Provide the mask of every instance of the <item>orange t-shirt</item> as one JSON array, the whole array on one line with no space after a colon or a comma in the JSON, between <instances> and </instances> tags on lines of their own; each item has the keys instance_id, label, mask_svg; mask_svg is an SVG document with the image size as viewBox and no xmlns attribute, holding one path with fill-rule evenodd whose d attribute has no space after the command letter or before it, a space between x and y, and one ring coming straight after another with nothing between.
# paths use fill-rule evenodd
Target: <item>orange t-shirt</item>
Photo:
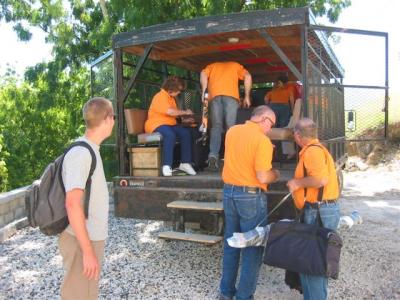
<instances>
[{"instance_id":1,"label":"orange t-shirt","mask_svg":"<svg viewBox=\"0 0 400 300\"><path fill-rule=\"evenodd\" d=\"M270 140L262 131L258 124L247 120L245 124L236 125L230 128L227 132L225 142L225 151L224 166L222 176L224 183L240 186L257 187L267 190L267 185L259 182L256 176L256 171L268 171L272 169L272 162L273 146Z\"/></svg>"},{"instance_id":2,"label":"orange t-shirt","mask_svg":"<svg viewBox=\"0 0 400 300\"><path fill-rule=\"evenodd\" d=\"M265 97L267 101L271 104L290 104L290 97L293 96L291 89L287 89L286 87L277 87L268 92Z\"/></svg>"},{"instance_id":3,"label":"orange t-shirt","mask_svg":"<svg viewBox=\"0 0 400 300\"><path fill-rule=\"evenodd\" d=\"M305 178L303 166L306 168L307 176L312 176L319 179L328 178L328 183L323 188L322 200L336 200L339 196L339 192L338 181L334 161L328 150L322 145L320 143L318 139L313 139L299 152L299 161L296 167L294 178ZM302 188L294 191L294 197L296 208L302 208L305 201L313 203L317 202L319 189L317 188L307 188L307 193L305 198L304 195L304 189ZM317 146L311 146L313 145L319 145Z\"/></svg>"},{"instance_id":4,"label":"orange t-shirt","mask_svg":"<svg viewBox=\"0 0 400 300\"><path fill-rule=\"evenodd\" d=\"M209 65L203 70L208 78L208 87L209 99L219 96L223 95L232 97L239 100L239 87L238 89L239 80L243 80L246 73L248 72L243 66L236 62L217 62Z\"/></svg>"},{"instance_id":5,"label":"orange t-shirt","mask_svg":"<svg viewBox=\"0 0 400 300\"><path fill-rule=\"evenodd\" d=\"M169 95L168 92L162 89L153 97L148 113L148 118L145 123L145 133L151 133L157 128L162 125L170 125L172 126L177 124L176 118L172 116L167 115L167 110L171 108L177 109L175 98Z\"/></svg>"},{"instance_id":6,"label":"orange t-shirt","mask_svg":"<svg viewBox=\"0 0 400 300\"><path fill-rule=\"evenodd\" d=\"M299 83L294 81L290 81L285 84L286 88L290 90L292 93L295 101L296 100L302 97L302 85Z\"/></svg>"}]
</instances>

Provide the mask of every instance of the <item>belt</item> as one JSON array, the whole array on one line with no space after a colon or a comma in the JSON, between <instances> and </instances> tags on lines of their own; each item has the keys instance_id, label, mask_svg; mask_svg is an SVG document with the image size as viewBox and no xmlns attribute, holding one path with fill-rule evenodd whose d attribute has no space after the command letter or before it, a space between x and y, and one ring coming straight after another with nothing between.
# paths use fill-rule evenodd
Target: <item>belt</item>
<instances>
[{"instance_id":1,"label":"belt","mask_svg":"<svg viewBox=\"0 0 400 300\"><path fill-rule=\"evenodd\" d=\"M305 203L305 207L316 209L320 207L321 204L336 203L336 200L322 200L324 201L319 201L311 203L311 202L306 201Z\"/></svg>"},{"instance_id":2,"label":"belt","mask_svg":"<svg viewBox=\"0 0 400 300\"><path fill-rule=\"evenodd\" d=\"M257 194L263 192L263 189L259 188L260 187L255 187L239 186L228 184L224 184L229 187L229 186L246 193L253 194Z\"/></svg>"}]
</instances>

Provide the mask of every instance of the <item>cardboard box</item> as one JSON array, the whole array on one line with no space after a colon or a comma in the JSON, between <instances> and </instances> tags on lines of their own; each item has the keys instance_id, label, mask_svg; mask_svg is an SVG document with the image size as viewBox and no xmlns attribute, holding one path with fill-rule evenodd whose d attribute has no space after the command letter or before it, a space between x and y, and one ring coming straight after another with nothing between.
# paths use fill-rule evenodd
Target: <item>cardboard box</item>
<instances>
[{"instance_id":1,"label":"cardboard box","mask_svg":"<svg viewBox=\"0 0 400 300\"><path fill-rule=\"evenodd\" d=\"M128 149L130 159L131 173L132 176L160 176L161 164L161 154L160 147L133 147Z\"/></svg>"}]
</instances>

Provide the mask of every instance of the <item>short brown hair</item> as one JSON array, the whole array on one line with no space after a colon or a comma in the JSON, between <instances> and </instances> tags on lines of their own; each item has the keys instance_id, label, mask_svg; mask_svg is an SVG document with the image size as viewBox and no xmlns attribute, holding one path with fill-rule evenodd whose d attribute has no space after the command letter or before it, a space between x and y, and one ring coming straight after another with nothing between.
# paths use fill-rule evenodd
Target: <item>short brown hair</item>
<instances>
[{"instance_id":1,"label":"short brown hair","mask_svg":"<svg viewBox=\"0 0 400 300\"><path fill-rule=\"evenodd\" d=\"M185 88L186 90L186 84L184 80L177 76L173 75L171 76L169 76L163 83L161 87L168 92L172 92L183 91Z\"/></svg>"},{"instance_id":2,"label":"short brown hair","mask_svg":"<svg viewBox=\"0 0 400 300\"><path fill-rule=\"evenodd\" d=\"M111 101L103 97L95 97L87 101L84 106L82 111L84 120L87 128L91 128L99 126L104 119L108 116L113 115L113 109Z\"/></svg>"}]
</instances>

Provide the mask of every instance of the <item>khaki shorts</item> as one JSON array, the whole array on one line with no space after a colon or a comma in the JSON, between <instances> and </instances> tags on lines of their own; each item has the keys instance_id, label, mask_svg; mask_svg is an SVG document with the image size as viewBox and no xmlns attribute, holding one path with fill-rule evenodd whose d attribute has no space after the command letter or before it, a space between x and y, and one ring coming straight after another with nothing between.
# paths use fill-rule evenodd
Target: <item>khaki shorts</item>
<instances>
[{"instance_id":1,"label":"khaki shorts","mask_svg":"<svg viewBox=\"0 0 400 300\"><path fill-rule=\"evenodd\" d=\"M59 249L62 257L64 270L65 270L64 278L61 287L61 299L66 300L97 299L99 291L99 280L89 280L82 274L83 268L83 257L82 252L76 237L64 231L59 237ZM104 251L105 241L91 241L101 269Z\"/></svg>"}]
</instances>

